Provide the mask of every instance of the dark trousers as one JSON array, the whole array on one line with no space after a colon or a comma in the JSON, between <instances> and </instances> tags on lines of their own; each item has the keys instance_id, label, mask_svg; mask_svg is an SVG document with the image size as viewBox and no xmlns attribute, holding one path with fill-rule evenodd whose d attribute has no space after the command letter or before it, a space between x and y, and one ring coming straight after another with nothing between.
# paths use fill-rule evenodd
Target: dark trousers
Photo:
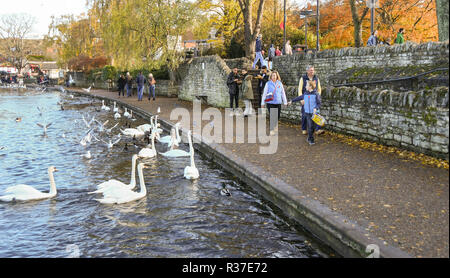
<instances>
[{"instance_id":1,"label":"dark trousers","mask_svg":"<svg viewBox=\"0 0 450 278\"><path fill-rule=\"evenodd\" d=\"M312 121L313 114L311 113L305 113L305 118L307 123L308 139L309 142L314 142L314 137L313 135L316 128L316 124Z\"/></svg>"},{"instance_id":2,"label":"dark trousers","mask_svg":"<svg viewBox=\"0 0 450 278\"><path fill-rule=\"evenodd\" d=\"M307 119L305 113L306 115L305 110L303 105L301 111L302 116L301 121L301 129L303 130L307 130ZM316 131L322 128L313 122L314 126L314 128Z\"/></svg>"},{"instance_id":3,"label":"dark trousers","mask_svg":"<svg viewBox=\"0 0 450 278\"><path fill-rule=\"evenodd\" d=\"M125 89L124 91L124 87L120 87L118 92L119 98L122 93L122 96L124 96L125 91L124 93Z\"/></svg>"},{"instance_id":4,"label":"dark trousers","mask_svg":"<svg viewBox=\"0 0 450 278\"><path fill-rule=\"evenodd\" d=\"M278 122L280 118L281 110L281 104L273 104L267 103L267 108L269 112L270 130L271 131L275 129L278 125ZM271 110L274 110L275 108L275 114L271 115Z\"/></svg>"},{"instance_id":5,"label":"dark trousers","mask_svg":"<svg viewBox=\"0 0 450 278\"><path fill-rule=\"evenodd\" d=\"M235 102L235 108L238 108L239 106L238 107L239 103L238 104L239 100L239 94L230 94L230 108L233 108L233 102Z\"/></svg>"}]
</instances>

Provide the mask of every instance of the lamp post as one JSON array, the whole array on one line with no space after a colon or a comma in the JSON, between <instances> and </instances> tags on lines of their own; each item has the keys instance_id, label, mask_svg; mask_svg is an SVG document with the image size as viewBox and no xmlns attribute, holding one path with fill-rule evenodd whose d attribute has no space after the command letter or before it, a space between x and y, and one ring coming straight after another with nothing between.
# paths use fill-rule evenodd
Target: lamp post
<instances>
[{"instance_id":1,"label":"lamp post","mask_svg":"<svg viewBox=\"0 0 450 278\"><path fill-rule=\"evenodd\" d=\"M319 41L319 24L320 26L319 21L319 0L317 0L316 15L316 19L317 29L316 33L317 31L316 37L317 35L316 44L316 49L318 52L320 48Z\"/></svg>"},{"instance_id":2,"label":"lamp post","mask_svg":"<svg viewBox=\"0 0 450 278\"><path fill-rule=\"evenodd\" d=\"M283 27L285 28L283 28L284 34L283 32L284 37L283 52L285 53L283 53L285 56L286 52L285 54L286 38L286 16L287 18L286 11L286 4L287 0L284 0L284 23Z\"/></svg>"}]
</instances>

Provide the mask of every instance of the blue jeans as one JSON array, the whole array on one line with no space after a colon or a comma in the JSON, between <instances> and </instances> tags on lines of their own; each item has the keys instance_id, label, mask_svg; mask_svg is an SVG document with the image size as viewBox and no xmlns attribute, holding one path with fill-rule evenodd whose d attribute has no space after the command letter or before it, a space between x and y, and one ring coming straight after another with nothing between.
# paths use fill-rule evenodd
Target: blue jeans
<instances>
[{"instance_id":1,"label":"blue jeans","mask_svg":"<svg viewBox=\"0 0 450 278\"><path fill-rule=\"evenodd\" d=\"M256 52L256 54L254 62L252 67L254 70L256 65L258 61L259 59L261 63L261 67L265 65L266 65L263 57L261 52Z\"/></svg>"},{"instance_id":2,"label":"blue jeans","mask_svg":"<svg viewBox=\"0 0 450 278\"><path fill-rule=\"evenodd\" d=\"M126 85L127 97L130 97L131 95L131 89L132 89L130 85L128 84Z\"/></svg>"},{"instance_id":3,"label":"blue jeans","mask_svg":"<svg viewBox=\"0 0 450 278\"><path fill-rule=\"evenodd\" d=\"M301 127L302 131L306 131L307 129L307 118L305 114L306 114L304 108L304 106L302 106L301 113L302 117L301 118ZM314 128L316 131L322 128L313 122Z\"/></svg>"},{"instance_id":4,"label":"blue jeans","mask_svg":"<svg viewBox=\"0 0 450 278\"><path fill-rule=\"evenodd\" d=\"M149 101L152 95L154 100L155 98L155 85L149 85L148 87L148 91L149 97L148 95L148 99Z\"/></svg>"},{"instance_id":5,"label":"blue jeans","mask_svg":"<svg viewBox=\"0 0 450 278\"><path fill-rule=\"evenodd\" d=\"M306 122L307 122L308 137L308 141L313 143L314 141L314 136L313 136L316 124L312 121L313 114L309 113L305 113Z\"/></svg>"},{"instance_id":6,"label":"blue jeans","mask_svg":"<svg viewBox=\"0 0 450 278\"><path fill-rule=\"evenodd\" d=\"M138 89L138 100L141 101L142 99L143 94L144 86L138 86L137 91Z\"/></svg>"}]
</instances>

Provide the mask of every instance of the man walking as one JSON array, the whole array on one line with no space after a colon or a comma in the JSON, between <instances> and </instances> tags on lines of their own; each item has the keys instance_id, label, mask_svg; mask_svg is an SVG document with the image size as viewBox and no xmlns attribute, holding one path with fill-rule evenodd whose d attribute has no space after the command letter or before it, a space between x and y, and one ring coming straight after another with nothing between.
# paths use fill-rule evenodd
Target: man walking
<instances>
[{"instance_id":1,"label":"man walking","mask_svg":"<svg viewBox=\"0 0 450 278\"><path fill-rule=\"evenodd\" d=\"M264 57L263 59L262 52L262 36L260 33L257 37L256 41L255 50L256 53L254 62L252 68L255 69L255 67L259 59L261 66L264 66L265 64Z\"/></svg>"},{"instance_id":2,"label":"man walking","mask_svg":"<svg viewBox=\"0 0 450 278\"><path fill-rule=\"evenodd\" d=\"M144 86L144 85L146 82L146 80L143 75L142 72L140 72L136 80L138 93L138 101L142 101Z\"/></svg>"},{"instance_id":3,"label":"man walking","mask_svg":"<svg viewBox=\"0 0 450 278\"><path fill-rule=\"evenodd\" d=\"M317 93L320 97L321 93L321 88L319 78L315 75L315 71L314 66L310 65L309 64L306 68L307 73L303 75L300 79L298 89L298 96L300 96L306 93L306 86L309 80L310 81L315 81ZM308 134L307 129L307 119L305 113L305 109L303 105L301 111L302 116L301 123L302 132L304 135ZM316 125L316 134L320 134L324 132L320 127Z\"/></svg>"},{"instance_id":4,"label":"man walking","mask_svg":"<svg viewBox=\"0 0 450 278\"><path fill-rule=\"evenodd\" d=\"M238 69L235 67L229 75L227 79L227 85L229 89L230 103L230 108L234 110L233 104L234 101L235 103L236 110L239 106L238 102L239 100L239 84L241 83L240 78L238 74ZM230 115L230 116L234 116L233 110Z\"/></svg>"}]
</instances>

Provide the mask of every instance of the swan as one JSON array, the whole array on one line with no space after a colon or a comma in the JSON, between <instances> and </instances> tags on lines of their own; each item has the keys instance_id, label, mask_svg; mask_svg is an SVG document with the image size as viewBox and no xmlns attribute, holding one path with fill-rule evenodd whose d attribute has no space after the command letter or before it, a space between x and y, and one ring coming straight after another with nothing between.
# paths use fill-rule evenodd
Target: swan
<instances>
[{"instance_id":1,"label":"swan","mask_svg":"<svg viewBox=\"0 0 450 278\"><path fill-rule=\"evenodd\" d=\"M181 139L179 135L179 130L180 124L179 122L175 124L176 138L175 145L178 146L181 141ZM159 141L160 143L169 144L168 147L171 147L171 137L172 136L168 135L160 138Z\"/></svg>"},{"instance_id":2,"label":"swan","mask_svg":"<svg viewBox=\"0 0 450 278\"><path fill-rule=\"evenodd\" d=\"M198 179L199 177L199 172L195 165L194 158L194 150L191 137L191 132L189 129L188 133L188 137L190 149L190 159L191 163L190 166L186 166L184 170L184 177L187 179Z\"/></svg>"},{"instance_id":3,"label":"swan","mask_svg":"<svg viewBox=\"0 0 450 278\"><path fill-rule=\"evenodd\" d=\"M123 115L125 117L130 118L130 113L128 112L126 107L125 106L125 111Z\"/></svg>"},{"instance_id":4,"label":"swan","mask_svg":"<svg viewBox=\"0 0 450 278\"><path fill-rule=\"evenodd\" d=\"M102 100L102 104L101 108L102 110L106 110L107 106L105 105L104 100Z\"/></svg>"},{"instance_id":5,"label":"swan","mask_svg":"<svg viewBox=\"0 0 450 278\"><path fill-rule=\"evenodd\" d=\"M86 89L87 88L82 88L84 91L89 93L92 87L92 84L90 87Z\"/></svg>"},{"instance_id":6,"label":"swan","mask_svg":"<svg viewBox=\"0 0 450 278\"><path fill-rule=\"evenodd\" d=\"M150 124L144 124L137 127L137 129L142 131L145 132L150 132L153 126L153 120L154 116L151 116L150 119Z\"/></svg>"},{"instance_id":7,"label":"swan","mask_svg":"<svg viewBox=\"0 0 450 278\"><path fill-rule=\"evenodd\" d=\"M96 137L93 137L100 141L103 141L101 142L105 143L106 147L109 149L110 149L120 141L121 140L120 136L115 142L112 142L111 138L109 141L110 142L107 142L101 139L97 139Z\"/></svg>"},{"instance_id":8,"label":"swan","mask_svg":"<svg viewBox=\"0 0 450 278\"><path fill-rule=\"evenodd\" d=\"M5 190L6 195L0 196L0 201L9 202L17 200L18 201L25 201L45 199L54 197L57 193L55 182L53 175L53 173L58 171L54 166L48 167L48 174L50 182L50 189L49 193L44 193L28 185L22 184L17 185L9 187Z\"/></svg>"},{"instance_id":9,"label":"swan","mask_svg":"<svg viewBox=\"0 0 450 278\"><path fill-rule=\"evenodd\" d=\"M142 149L141 150L138 154L139 157L144 158L149 158L157 156L157 150L156 152L154 141L155 137L155 133L153 132L152 131L151 138L151 146L148 146ZM149 148L150 147L152 148Z\"/></svg>"},{"instance_id":10,"label":"swan","mask_svg":"<svg viewBox=\"0 0 450 278\"><path fill-rule=\"evenodd\" d=\"M138 129L131 128L127 128L124 130L120 129L122 133L123 134L127 136L134 137L134 136L139 137L144 136L145 134L145 132Z\"/></svg>"},{"instance_id":11,"label":"swan","mask_svg":"<svg viewBox=\"0 0 450 278\"><path fill-rule=\"evenodd\" d=\"M87 193L90 194L102 193L106 191L113 190L111 189L116 188L133 189L136 185L136 179L135 175L136 167L136 162L138 158L138 154L134 154L132 157L131 174L130 183L128 184L124 184L123 182L113 179L111 179L98 185L97 186L97 190L92 192Z\"/></svg>"},{"instance_id":12,"label":"swan","mask_svg":"<svg viewBox=\"0 0 450 278\"><path fill-rule=\"evenodd\" d=\"M136 118L133 118L133 112L130 108L131 113L129 119L131 119L131 121L136 121Z\"/></svg>"},{"instance_id":13,"label":"swan","mask_svg":"<svg viewBox=\"0 0 450 278\"><path fill-rule=\"evenodd\" d=\"M91 159L92 157L92 156L89 150L84 154L80 155L81 156L86 159Z\"/></svg>"},{"instance_id":14,"label":"swan","mask_svg":"<svg viewBox=\"0 0 450 278\"><path fill-rule=\"evenodd\" d=\"M158 117L158 115L155 115L154 118L154 123L152 128L155 128L156 132L159 134L163 132L163 131L160 127L159 129L160 125L157 121Z\"/></svg>"},{"instance_id":15,"label":"swan","mask_svg":"<svg viewBox=\"0 0 450 278\"><path fill-rule=\"evenodd\" d=\"M147 192L144 179L143 172L143 168L147 168L143 163L139 163L137 167L140 187L140 191L138 192L132 191L131 189L119 188L112 189L107 191L103 192L103 199L94 199L103 204L121 204L126 203L144 198L146 196Z\"/></svg>"},{"instance_id":16,"label":"swan","mask_svg":"<svg viewBox=\"0 0 450 278\"><path fill-rule=\"evenodd\" d=\"M114 100L114 103L113 112L118 113L119 111L117 106L116 108L116 103Z\"/></svg>"},{"instance_id":17,"label":"swan","mask_svg":"<svg viewBox=\"0 0 450 278\"><path fill-rule=\"evenodd\" d=\"M114 117L116 120L122 117L121 116L119 113L119 112L116 112L114 115Z\"/></svg>"},{"instance_id":18,"label":"swan","mask_svg":"<svg viewBox=\"0 0 450 278\"><path fill-rule=\"evenodd\" d=\"M169 151L160 154L166 157L186 157L191 155L190 152L187 152L183 150L173 148L175 144L172 144ZM171 134L171 140L174 141L176 140L175 131L174 127L173 129L172 127Z\"/></svg>"}]
</instances>

